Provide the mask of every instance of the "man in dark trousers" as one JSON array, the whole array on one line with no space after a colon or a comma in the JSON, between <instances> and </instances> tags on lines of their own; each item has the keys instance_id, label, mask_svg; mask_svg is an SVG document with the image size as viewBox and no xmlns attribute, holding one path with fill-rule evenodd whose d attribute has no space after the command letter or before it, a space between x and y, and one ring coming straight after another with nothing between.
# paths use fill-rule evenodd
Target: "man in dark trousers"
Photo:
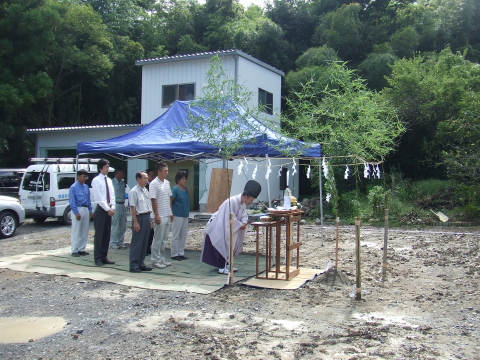
<instances>
[{"instance_id":1,"label":"man in dark trousers","mask_svg":"<svg viewBox=\"0 0 480 360\"><path fill-rule=\"evenodd\" d=\"M129 272L138 273L142 271L150 271L153 269L145 265L144 260L147 254L147 249L148 239L152 225L151 219L152 207L149 197L149 193L146 187L148 180L146 172L138 172L136 175L137 185L130 190L129 195L129 199L132 217L132 235L130 249L130 267Z\"/></svg>"},{"instance_id":2,"label":"man in dark trousers","mask_svg":"<svg viewBox=\"0 0 480 360\"><path fill-rule=\"evenodd\" d=\"M116 262L110 261L107 257L111 232L111 225L112 217L115 212L115 194L111 179L107 176L110 166L109 161L105 159L100 159L97 164L97 168L99 173L92 181L92 190L97 206L94 212L94 227L95 231L94 240L94 261L97 266L101 266L105 264L113 264Z\"/></svg>"}]
</instances>

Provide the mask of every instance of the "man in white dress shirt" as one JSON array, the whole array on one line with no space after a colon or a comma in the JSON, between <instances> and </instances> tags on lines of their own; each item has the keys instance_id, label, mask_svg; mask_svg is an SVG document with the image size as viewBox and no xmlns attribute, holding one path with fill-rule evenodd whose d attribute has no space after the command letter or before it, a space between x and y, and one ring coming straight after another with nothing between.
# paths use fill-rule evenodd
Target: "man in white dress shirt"
<instances>
[{"instance_id":1,"label":"man in white dress shirt","mask_svg":"<svg viewBox=\"0 0 480 360\"><path fill-rule=\"evenodd\" d=\"M99 173L92 181L92 191L97 205L94 214L94 227L95 231L94 240L94 261L97 266L101 266L105 264L114 264L115 262L111 261L107 258L111 232L111 225L112 217L115 213L115 194L111 179L107 176L110 166L109 161L105 159L100 159L97 164L97 168Z\"/></svg>"}]
</instances>

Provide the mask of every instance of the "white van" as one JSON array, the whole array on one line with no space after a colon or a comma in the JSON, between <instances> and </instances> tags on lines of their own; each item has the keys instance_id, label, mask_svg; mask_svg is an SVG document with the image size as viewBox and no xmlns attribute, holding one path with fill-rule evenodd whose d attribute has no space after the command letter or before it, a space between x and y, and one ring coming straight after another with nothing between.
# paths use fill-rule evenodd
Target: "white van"
<instances>
[{"instance_id":1,"label":"white van","mask_svg":"<svg viewBox=\"0 0 480 360\"><path fill-rule=\"evenodd\" d=\"M25 216L33 218L35 222L40 223L45 221L47 217L55 217L67 225L71 225L71 210L69 204L69 188L76 180L76 175L77 169L83 169L87 170L89 174L86 184L91 188L91 182L98 173L97 166L98 159L78 159L78 168L77 167L75 158L33 158L29 160L36 163L27 168L23 177L19 192L19 197L21 204L25 210ZM96 204L91 191L92 210L95 210ZM113 173L114 169L110 167L109 172Z\"/></svg>"}]
</instances>

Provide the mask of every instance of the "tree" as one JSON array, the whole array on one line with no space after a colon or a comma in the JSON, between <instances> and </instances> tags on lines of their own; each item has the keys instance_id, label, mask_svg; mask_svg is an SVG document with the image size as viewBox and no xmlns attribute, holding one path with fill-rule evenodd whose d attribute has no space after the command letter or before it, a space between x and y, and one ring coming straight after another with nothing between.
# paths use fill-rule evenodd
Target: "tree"
<instances>
[{"instance_id":1,"label":"tree","mask_svg":"<svg viewBox=\"0 0 480 360\"><path fill-rule=\"evenodd\" d=\"M391 36L390 40L390 44L393 50L395 55L399 58L409 58L413 57L416 49L419 43L419 36L413 27L409 26L400 30Z\"/></svg>"},{"instance_id":2,"label":"tree","mask_svg":"<svg viewBox=\"0 0 480 360\"><path fill-rule=\"evenodd\" d=\"M283 37L283 32L280 27L258 11L258 7L250 7L243 17L224 26L224 31L223 48L233 48L240 49L257 58L275 67L282 69L288 66L289 59L286 55L289 50L289 46Z\"/></svg>"},{"instance_id":3,"label":"tree","mask_svg":"<svg viewBox=\"0 0 480 360\"><path fill-rule=\"evenodd\" d=\"M266 16L281 28L285 39L290 47L288 52L289 60L282 68L285 72L293 68L293 60L312 46L312 38L316 26L318 22L318 18L312 8L313 4L305 0L275 0L266 4Z\"/></svg>"},{"instance_id":4,"label":"tree","mask_svg":"<svg viewBox=\"0 0 480 360\"><path fill-rule=\"evenodd\" d=\"M299 92L295 92L295 99L287 99L289 114L283 118L293 136L309 142L321 143L325 156L343 156L354 155L367 161L375 161L382 160L396 148L398 138L404 131L404 126L397 116L394 109L382 98L380 94L367 89L363 80L357 77L353 70L348 69L345 63L333 63L328 66L329 85L325 86L319 97L315 78L305 84Z\"/></svg>"},{"instance_id":5,"label":"tree","mask_svg":"<svg viewBox=\"0 0 480 360\"><path fill-rule=\"evenodd\" d=\"M53 31L49 24L57 22L59 18L59 14L45 7L45 1L39 0L28 3L17 1L4 2L0 8L0 32L3 36L0 40L0 118L2 119L0 127L0 155L9 148L8 139L13 135L18 124L16 117L17 113L50 96L52 92L52 80L42 66L47 58L46 52L51 45L51 41L54 36ZM4 166L9 164L8 159L2 156L0 160Z\"/></svg>"},{"instance_id":6,"label":"tree","mask_svg":"<svg viewBox=\"0 0 480 360\"><path fill-rule=\"evenodd\" d=\"M295 63L298 69L314 66L324 66L329 64L332 62L340 60L335 50L331 48L326 45L321 46L323 47L310 48L306 51L297 59Z\"/></svg>"},{"instance_id":7,"label":"tree","mask_svg":"<svg viewBox=\"0 0 480 360\"><path fill-rule=\"evenodd\" d=\"M101 17L90 7L82 3L53 0L27 2L20 0L13 0L4 3L1 9L0 27L3 36L0 57L1 70L0 103L5 131L0 136L5 146L6 136L15 132L15 141L8 141L11 156L7 159L12 165L22 163L19 157L25 160L29 157L26 151L30 146L23 132L26 127L36 127L74 124L84 120L85 108L92 110L97 108L90 102L87 106L85 99L91 96L94 102L96 93L105 86L113 66L111 59L113 45L110 34L103 23ZM94 114L93 124L98 121Z\"/></svg>"},{"instance_id":8,"label":"tree","mask_svg":"<svg viewBox=\"0 0 480 360\"><path fill-rule=\"evenodd\" d=\"M461 107L457 118L449 119L438 124L436 137L444 144L442 155L443 163L446 169L448 177L463 183L472 185L477 184L480 179L480 93L476 91L466 91L461 102Z\"/></svg>"},{"instance_id":9,"label":"tree","mask_svg":"<svg viewBox=\"0 0 480 360\"><path fill-rule=\"evenodd\" d=\"M391 65L395 63L398 59L392 52L391 47L387 44L375 46L375 51L369 54L365 60L359 64L358 68L362 77L366 80L367 85L370 89L378 91L389 85L386 77L391 75Z\"/></svg>"},{"instance_id":10,"label":"tree","mask_svg":"<svg viewBox=\"0 0 480 360\"><path fill-rule=\"evenodd\" d=\"M358 3L352 3L348 5L344 5L335 11L322 16L320 23L315 30L314 39L314 44L320 46L325 44L337 51L339 57L344 60L358 61L361 57L363 25L359 18L361 8Z\"/></svg>"},{"instance_id":11,"label":"tree","mask_svg":"<svg viewBox=\"0 0 480 360\"><path fill-rule=\"evenodd\" d=\"M399 152L391 157L390 161L400 164L402 170L408 177L423 178L435 176L442 177L446 175L441 155L445 145L436 136L437 130L440 124L446 121L462 118L461 113L463 106L466 92L471 91L476 92L480 90L480 69L477 65L466 60L462 54L454 54L447 48L439 54L430 53L410 59L403 59L396 61L392 67L392 74L388 79L390 87L382 90L383 95L395 108L398 114L409 130L401 140Z\"/></svg>"}]
</instances>

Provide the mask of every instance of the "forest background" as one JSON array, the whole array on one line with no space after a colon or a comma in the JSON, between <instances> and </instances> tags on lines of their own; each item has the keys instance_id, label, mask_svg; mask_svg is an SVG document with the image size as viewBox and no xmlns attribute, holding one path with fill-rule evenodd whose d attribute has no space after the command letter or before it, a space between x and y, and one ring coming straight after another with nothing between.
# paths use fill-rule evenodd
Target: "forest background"
<instances>
[{"instance_id":1,"label":"forest background","mask_svg":"<svg viewBox=\"0 0 480 360\"><path fill-rule=\"evenodd\" d=\"M141 68L134 64L137 59L228 49L239 49L285 72L283 87L283 120L286 130L305 140L323 140L295 130L306 119L297 115L308 97L309 110L314 109L323 131L327 125L335 135L342 131L343 121L352 125L374 111L373 120L381 122L383 113L386 117L394 115L405 127L401 134L393 133L392 143L379 156L391 184L407 180L443 179L462 184L452 192L465 210L470 205L470 218L480 215L480 190L478 186L480 163L480 2L476 0L389 1L385 0L354 2L347 0L275 0L265 2L263 8L252 4L246 8L235 0L208 0L202 4L194 0L3 0L0 5L0 166L23 167L33 154L34 139L25 134L26 128L105 124L140 123ZM359 127L355 131L373 139L376 135ZM333 106L341 116L330 117L328 106Z\"/></svg>"}]
</instances>

